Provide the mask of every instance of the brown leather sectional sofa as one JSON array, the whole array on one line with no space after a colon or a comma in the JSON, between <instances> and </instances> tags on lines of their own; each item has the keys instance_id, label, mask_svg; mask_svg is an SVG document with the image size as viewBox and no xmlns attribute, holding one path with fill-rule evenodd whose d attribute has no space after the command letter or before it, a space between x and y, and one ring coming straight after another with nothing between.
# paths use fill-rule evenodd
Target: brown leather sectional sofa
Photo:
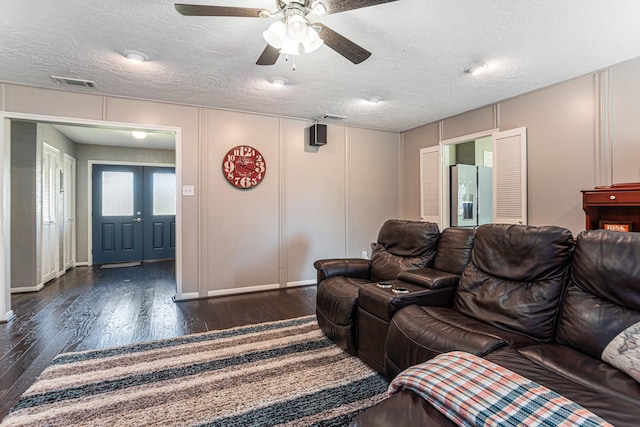
<instances>
[{"instance_id":1,"label":"brown leather sectional sofa","mask_svg":"<svg viewBox=\"0 0 640 427\"><path fill-rule=\"evenodd\" d=\"M569 230L552 226L540 227L491 224L480 226L477 230L447 229L437 235L435 255L423 267L398 271L393 279L361 280L349 308L352 321L351 350L372 367L391 379L403 369L450 351L465 351L488 359L565 396L616 426L640 426L640 372L640 358L640 334L633 333L640 330L640 233L624 233L596 230L582 232L575 241ZM455 425L417 394L404 390L357 416L354 426L420 425ZM323 283L330 278L333 289L350 280L346 271L333 276L322 261L318 261L318 318L323 317L337 317L329 312L345 308L334 304ZM378 280L391 282L391 288L378 287ZM408 288L408 294L392 292L399 288ZM613 346L621 338L622 345Z\"/></svg>"}]
</instances>

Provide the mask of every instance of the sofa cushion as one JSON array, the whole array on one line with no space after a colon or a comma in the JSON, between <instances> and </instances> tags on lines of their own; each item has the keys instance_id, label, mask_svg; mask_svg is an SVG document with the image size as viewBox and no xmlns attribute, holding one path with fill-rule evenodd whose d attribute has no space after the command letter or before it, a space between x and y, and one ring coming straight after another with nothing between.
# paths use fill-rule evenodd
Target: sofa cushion
<instances>
[{"instance_id":1,"label":"sofa cushion","mask_svg":"<svg viewBox=\"0 0 640 427\"><path fill-rule=\"evenodd\" d=\"M445 307L434 307L413 305L401 309L393 317L389 326L385 347L385 363L390 362L388 366L392 371L387 370L387 375L391 376L408 367L425 361L444 353L452 351L463 351L477 355L482 356L504 346L522 346L535 344L537 342L526 335L507 331L469 317L455 310Z\"/></svg>"},{"instance_id":2,"label":"sofa cushion","mask_svg":"<svg viewBox=\"0 0 640 427\"><path fill-rule=\"evenodd\" d=\"M567 277L569 263L574 244L571 232L563 228L551 226L538 227L518 225L496 224L481 225L477 230L470 262L463 272L454 300L453 308L466 315L499 328L526 334L542 342L551 341L555 327L555 323Z\"/></svg>"},{"instance_id":3,"label":"sofa cushion","mask_svg":"<svg viewBox=\"0 0 640 427\"><path fill-rule=\"evenodd\" d=\"M637 426L640 418L640 384L619 370L568 347L552 344L543 344L514 349L504 348L489 354L485 358L547 387L581 405L616 426Z\"/></svg>"},{"instance_id":4,"label":"sofa cushion","mask_svg":"<svg viewBox=\"0 0 640 427\"><path fill-rule=\"evenodd\" d=\"M442 231L438 240L436 253L432 265L433 268L439 270L458 275L460 275L468 263L470 258L475 238L475 229L453 227L449 227Z\"/></svg>"},{"instance_id":5,"label":"sofa cushion","mask_svg":"<svg viewBox=\"0 0 640 427\"><path fill-rule=\"evenodd\" d=\"M536 382L502 366L475 355L463 352L450 352L409 368L394 378L389 387L389 393L395 393L400 389L410 390L421 396L459 425L470 426L494 425L499 426L542 425L549 426L568 425L613 427L611 424L571 400Z\"/></svg>"},{"instance_id":6,"label":"sofa cushion","mask_svg":"<svg viewBox=\"0 0 640 427\"><path fill-rule=\"evenodd\" d=\"M407 426L450 427L458 426L420 396L408 390L402 390L397 393L373 406L357 416L348 427L374 427Z\"/></svg>"},{"instance_id":7,"label":"sofa cushion","mask_svg":"<svg viewBox=\"0 0 640 427\"><path fill-rule=\"evenodd\" d=\"M386 220L379 232L377 243L372 251L370 259L371 263L371 281L375 282L394 279L400 271L429 266L435 254L436 246L439 235L438 224L427 222L395 220Z\"/></svg>"},{"instance_id":8,"label":"sofa cushion","mask_svg":"<svg viewBox=\"0 0 640 427\"><path fill-rule=\"evenodd\" d=\"M640 322L640 262L640 233L625 233L601 230L584 231L578 236L571 268L570 285L565 295L560 314L555 338L555 342L569 346L594 358L600 359L605 347L621 332L636 323Z\"/></svg>"}]
</instances>

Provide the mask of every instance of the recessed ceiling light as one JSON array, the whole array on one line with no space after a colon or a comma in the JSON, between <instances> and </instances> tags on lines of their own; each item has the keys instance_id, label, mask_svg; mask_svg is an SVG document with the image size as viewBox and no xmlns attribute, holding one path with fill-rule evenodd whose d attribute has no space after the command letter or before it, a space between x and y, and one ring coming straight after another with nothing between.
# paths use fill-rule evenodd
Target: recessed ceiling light
<instances>
[{"instance_id":1,"label":"recessed ceiling light","mask_svg":"<svg viewBox=\"0 0 640 427\"><path fill-rule=\"evenodd\" d=\"M131 131L131 133L135 139L141 140L146 138L147 134L147 132L143 131L139 131L133 130L135 131Z\"/></svg>"},{"instance_id":2,"label":"recessed ceiling light","mask_svg":"<svg viewBox=\"0 0 640 427\"><path fill-rule=\"evenodd\" d=\"M283 78L279 77L275 77L270 80L270 82L271 84L278 87L283 87L287 84L287 80Z\"/></svg>"},{"instance_id":3,"label":"recessed ceiling light","mask_svg":"<svg viewBox=\"0 0 640 427\"><path fill-rule=\"evenodd\" d=\"M373 96L368 98L367 97L366 101L373 104L377 104L381 102L383 100L379 97L377 96Z\"/></svg>"},{"instance_id":4,"label":"recessed ceiling light","mask_svg":"<svg viewBox=\"0 0 640 427\"><path fill-rule=\"evenodd\" d=\"M466 69L465 68L465 73L467 73L473 76L479 75L488 69L488 64L484 63L479 63L473 65Z\"/></svg>"},{"instance_id":5,"label":"recessed ceiling light","mask_svg":"<svg viewBox=\"0 0 640 427\"><path fill-rule=\"evenodd\" d=\"M138 64L148 60L148 56L145 54L141 52L129 50L130 51L127 51L123 52L123 56L129 60L130 62Z\"/></svg>"}]
</instances>

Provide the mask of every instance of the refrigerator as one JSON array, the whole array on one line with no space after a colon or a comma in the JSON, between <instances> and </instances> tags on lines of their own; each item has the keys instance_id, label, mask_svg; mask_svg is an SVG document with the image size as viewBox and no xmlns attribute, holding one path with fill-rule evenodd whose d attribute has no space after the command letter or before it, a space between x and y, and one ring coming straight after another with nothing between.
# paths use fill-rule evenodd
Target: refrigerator
<instances>
[{"instance_id":1,"label":"refrigerator","mask_svg":"<svg viewBox=\"0 0 640 427\"><path fill-rule=\"evenodd\" d=\"M450 225L457 227L473 227L484 224L493 222L492 168L488 167L481 167L473 165L460 164L451 166L450 175L451 179L450 188L451 214Z\"/></svg>"}]
</instances>

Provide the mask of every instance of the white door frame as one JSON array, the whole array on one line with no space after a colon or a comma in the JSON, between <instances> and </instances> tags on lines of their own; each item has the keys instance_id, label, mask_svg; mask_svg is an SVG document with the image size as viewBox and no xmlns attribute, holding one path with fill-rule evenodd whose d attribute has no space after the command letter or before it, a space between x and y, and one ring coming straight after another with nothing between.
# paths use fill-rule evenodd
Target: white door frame
<instances>
[{"instance_id":1,"label":"white door frame","mask_svg":"<svg viewBox=\"0 0 640 427\"><path fill-rule=\"evenodd\" d=\"M62 270L61 274L65 274L66 270L75 266L77 261L76 256L76 225L77 221L76 214L76 195L77 189L76 162L76 158L63 152L63 180L62 185L63 189L62 200L62 233L63 241ZM67 233L71 233L70 244L70 248L67 244ZM67 212L71 212L71 218L68 218ZM69 253L69 263L66 254ZM71 165L68 171L67 164Z\"/></svg>"},{"instance_id":2,"label":"white door frame","mask_svg":"<svg viewBox=\"0 0 640 427\"><path fill-rule=\"evenodd\" d=\"M10 175L10 121L5 117L0 115L0 205L2 205L0 211L0 322L5 322L13 318L14 314L11 308L10 279L10 197L11 190Z\"/></svg>"},{"instance_id":3,"label":"white door frame","mask_svg":"<svg viewBox=\"0 0 640 427\"><path fill-rule=\"evenodd\" d=\"M181 128L168 126L147 125L139 123L127 123L42 115L1 111L0 116L0 202L2 206L0 213L0 261L0 302L0 322L5 322L12 318L10 290L11 285L10 274L10 194L11 187L10 176L10 120L17 119L33 121L100 126L119 127L133 129L143 129L175 132L176 172L176 182L177 200L182 200L178 189L182 188L181 181ZM181 237L181 201L177 204L176 221L176 300L182 299L182 255L181 250L182 246Z\"/></svg>"},{"instance_id":4,"label":"white door frame","mask_svg":"<svg viewBox=\"0 0 640 427\"><path fill-rule=\"evenodd\" d=\"M88 216L87 220L88 232L87 234L88 238L88 264L89 266L93 265L93 242L92 235L93 227L93 222L91 213L93 209L93 196L92 192L93 188L93 166L98 164L111 165L161 167L176 167L176 164L144 162L118 161L98 160L89 160L87 170L87 210ZM177 236L178 223L176 214L176 240ZM176 246L176 262L177 258L178 249ZM176 171L176 181L177 179L177 169ZM180 197L177 197L178 202ZM180 203L177 203L177 208Z\"/></svg>"},{"instance_id":5,"label":"white door frame","mask_svg":"<svg viewBox=\"0 0 640 427\"><path fill-rule=\"evenodd\" d=\"M472 141L478 139L492 136L500 130L495 128L484 131L439 141L441 159L441 172L440 176L441 182L440 205L441 230L450 226L450 186L449 157L449 151L445 149L447 146L460 144Z\"/></svg>"}]
</instances>

